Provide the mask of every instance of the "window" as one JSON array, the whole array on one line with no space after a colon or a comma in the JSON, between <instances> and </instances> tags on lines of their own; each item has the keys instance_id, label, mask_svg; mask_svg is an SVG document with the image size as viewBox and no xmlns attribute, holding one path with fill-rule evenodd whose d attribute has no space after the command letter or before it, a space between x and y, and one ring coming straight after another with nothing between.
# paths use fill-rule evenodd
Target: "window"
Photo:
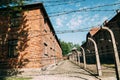
<instances>
[{"instance_id":1,"label":"window","mask_svg":"<svg viewBox=\"0 0 120 80\"><path fill-rule=\"evenodd\" d=\"M47 48L47 44L45 42L44 45L44 55L47 56L48 56Z\"/></svg>"},{"instance_id":2,"label":"window","mask_svg":"<svg viewBox=\"0 0 120 80\"><path fill-rule=\"evenodd\" d=\"M45 44L44 42L44 46L47 46L46 42Z\"/></svg>"},{"instance_id":3,"label":"window","mask_svg":"<svg viewBox=\"0 0 120 80\"><path fill-rule=\"evenodd\" d=\"M44 32L47 33L47 31L48 30L44 29Z\"/></svg>"},{"instance_id":4,"label":"window","mask_svg":"<svg viewBox=\"0 0 120 80\"><path fill-rule=\"evenodd\" d=\"M14 13L10 13L12 14L11 17L10 21L11 27L19 27L20 25L20 23L21 19L20 21L21 13L19 12L12 12Z\"/></svg>"},{"instance_id":5,"label":"window","mask_svg":"<svg viewBox=\"0 0 120 80\"><path fill-rule=\"evenodd\" d=\"M8 43L8 49L9 53L8 51L8 57L13 58L17 57L18 55L18 51L16 47L17 47L17 44L18 40L9 40Z\"/></svg>"},{"instance_id":6,"label":"window","mask_svg":"<svg viewBox=\"0 0 120 80\"><path fill-rule=\"evenodd\" d=\"M52 50L52 47L49 48Z\"/></svg>"}]
</instances>

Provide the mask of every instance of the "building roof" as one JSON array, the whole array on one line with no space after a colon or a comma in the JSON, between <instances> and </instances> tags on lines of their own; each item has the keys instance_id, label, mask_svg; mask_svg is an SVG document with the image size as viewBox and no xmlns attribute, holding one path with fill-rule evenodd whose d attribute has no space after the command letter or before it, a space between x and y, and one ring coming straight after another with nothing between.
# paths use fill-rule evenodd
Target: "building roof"
<instances>
[{"instance_id":1,"label":"building roof","mask_svg":"<svg viewBox=\"0 0 120 80\"><path fill-rule=\"evenodd\" d=\"M118 12L114 17L105 24L105 26L110 27L110 25L119 21L120 21L120 12Z\"/></svg>"},{"instance_id":2,"label":"building roof","mask_svg":"<svg viewBox=\"0 0 120 80\"><path fill-rule=\"evenodd\" d=\"M86 38L86 42L81 45L83 47L85 47L87 43L88 38L87 40L88 37L93 37L100 29L100 27L95 27L91 29L90 30L87 35Z\"/></svg>"},{"instance_id":3,"label":"building roof","mask_svg":"<svg viewBox=\"0 0 120 80\"><path fill-rule=\"evenodd\" d=\"M93 28L89 31L89 32L91 36L93 36L101 29L99 27L95 27Z\"/></svg>"},{"instance_id":4,"label":"building roof","mask_svg":"<svg viewBox=\"0 0 120 80\"><path fill-rule=\"evenodd\" d=\"M109 22L117 21L120 20L120 12L116 14Z\"/></svg>"}]
</instances>

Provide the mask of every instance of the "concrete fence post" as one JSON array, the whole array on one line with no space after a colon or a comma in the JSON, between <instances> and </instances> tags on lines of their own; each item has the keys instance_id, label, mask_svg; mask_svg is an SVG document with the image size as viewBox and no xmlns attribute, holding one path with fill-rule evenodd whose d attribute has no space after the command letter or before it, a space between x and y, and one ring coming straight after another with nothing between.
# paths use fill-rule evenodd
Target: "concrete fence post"
<instances>
[{"instance_id":1,"label":"concrete fence post","mask_svg":"<svg viewBox=\"0 0 120 80\"><path fill-rule=\"evenodd\" d=\"M91 38L88 37L88 40L92 41L94 45L95 49L95 53L97 65L97 71L99 76L102 76L102 72L100 62L98 51L97 45L95 41Z\"/></svg>"},{"instance_id":2,"label":"concrete fence post","mask_svg":"<svg viewBox=\"0 0 120 80\"><path fill-rule=\"evenodd\" d=\"M112 30L107 27L103 26L105 27L101 27L101 29L107 30L110 34L111 36L113 47L114 52L114 56L115 58L114 57L115 61L115 67L117 80L120 80L120 65L118 52L116 43L114 35L112 31Z\"/></svg>"}]
</instances>

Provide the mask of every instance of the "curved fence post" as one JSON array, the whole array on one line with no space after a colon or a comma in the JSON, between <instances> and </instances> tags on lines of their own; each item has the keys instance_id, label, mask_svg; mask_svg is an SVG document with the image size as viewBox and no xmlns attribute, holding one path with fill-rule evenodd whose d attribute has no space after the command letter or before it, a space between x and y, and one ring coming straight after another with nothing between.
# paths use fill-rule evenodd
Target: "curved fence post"
<instances>
[{"instance_id":1,"label":"curved fence post","mask_svg":"<svg viewBox=\"0 0 120 80\"><path fill-rule=\"evenodd\" d=\"M83 53L83 57L84 65L84 69L86 69L86 60L85 51L83 47L79 47L82 49Z\"/></svg>"},{"instance_id":2,"label":"curved fence post","mask_svg":"<svg viewBox=\"0 0 120 80\"><path fill-rule=\"evenodd\" d=\"M99 76L102 76L102 72L100 62L98 51L97 45L95 41L91 38L88 37L88 40L92 41L94 45L95 49L96 60L97 64L97 71Z\"/></svg>"},{"instance_id":3,"label":"curved fence post","mask_svg":"<svg viewBox=\"0 0 120 80\"><path fill-rule=\"evenodd\" d=\"M101 29L107 30L110 34L111 36L113 47L115 60L115 67L117 80L120 80L120 68L119 57L117 48L115 38L113 33L112 30L107 27L103 26L105 27L101 27Z\"/></svg>"}]
</instances>

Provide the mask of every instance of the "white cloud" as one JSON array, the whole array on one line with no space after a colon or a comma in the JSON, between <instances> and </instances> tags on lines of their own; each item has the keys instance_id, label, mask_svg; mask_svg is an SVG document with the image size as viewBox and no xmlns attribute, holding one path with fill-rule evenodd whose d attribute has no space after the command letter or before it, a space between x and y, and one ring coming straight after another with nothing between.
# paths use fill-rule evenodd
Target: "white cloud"
<instances>
[{"instance_id":1,"label":"white cloud","mask_svg":"<svg viewBox=\"0 0 120 80\"><path fill-rule=\"evenodd\" d=\"M58 17L54 20L57 20L55 22L57 23L55 23L57 28L60 29L61 28L68 29L66 28L74 30L75 29L81 28L82 29L83 28L95 26L101 25L101 24L108 18L103 16L102 18L101 15L97 14L92 15L92 16L89 14L82 14L78 15L74 14L75 15L68 15L70 16L66 15Z\"/></svg>"},{"instance_id":2,"label":"white cloud","mask_svg":"<svg viewBox=\"0 0 120 80\"><path fill-rule=\"evenodd\" d=\"M100 20L100 16L97 14L96 14L92 16L91 16L88 14L83 15L85 14L82 15L83 18L81 19L82 21L81 26L80 24L81 28L85 27L83 28L88 27L99 25L97 24L100 22L99 18Z\"/></svg>"},{"instance_id":3,"label":"white cloud","mask_svg":"<svg viewBox=\"0 0 120 80\"><path fill-rule=\"evenodd\" d=\"M58 28L65 27L63 26L67 19L67 17L65 16L61 16L63 17L57 17L55 21L56 23L56 27Z\"/></svg>"},{"instance_id":4,"label":"white cloud","mask_svg":"<svg viewBox=\"0 0 120 80\"><path fill-rule=\"evenodd\" d=\"M79 15L72 15L71 18L66 24L68 28L73 29L82 28L94 26L97 25L99 25L97 24L101 22L100 17L98 14L96 14L93 16L91 16L87 14L80 14L82 15L77 16ZM105 17L104 19L106 19Z\"/></svg>"},{"instance_id":5,"label":"white cloud","mask_svg":"<svg viewBox=\"0 0 120 80\"><path fill-rule=\"evenodd\" d=\"M71 19L71 21L70 19L66 25L71 29L74 29L80 26L82 22L81 18L82 20L82 16L77 16L73 15Z\"/></svg>"},{"instance_id":6,"label":"white cloud","mask_svg":"<svg viewBox=\"0 0 120 80\"><path fill-rule=\"evenodd\" d=\"M99 16L100 15L96 14L92 17L95 18L99 18Z\"/></svg>"},{"instance_id":7,"label":"white cloud","mask_svg":"<svg viewBox=\"0 0 120 80\"><path fill-rule=\"evenodd\" d=\"M62 26L62 23L64 21L59 18L57 18L56 21L57 26Z\"/></svg>"}]
</instances>

